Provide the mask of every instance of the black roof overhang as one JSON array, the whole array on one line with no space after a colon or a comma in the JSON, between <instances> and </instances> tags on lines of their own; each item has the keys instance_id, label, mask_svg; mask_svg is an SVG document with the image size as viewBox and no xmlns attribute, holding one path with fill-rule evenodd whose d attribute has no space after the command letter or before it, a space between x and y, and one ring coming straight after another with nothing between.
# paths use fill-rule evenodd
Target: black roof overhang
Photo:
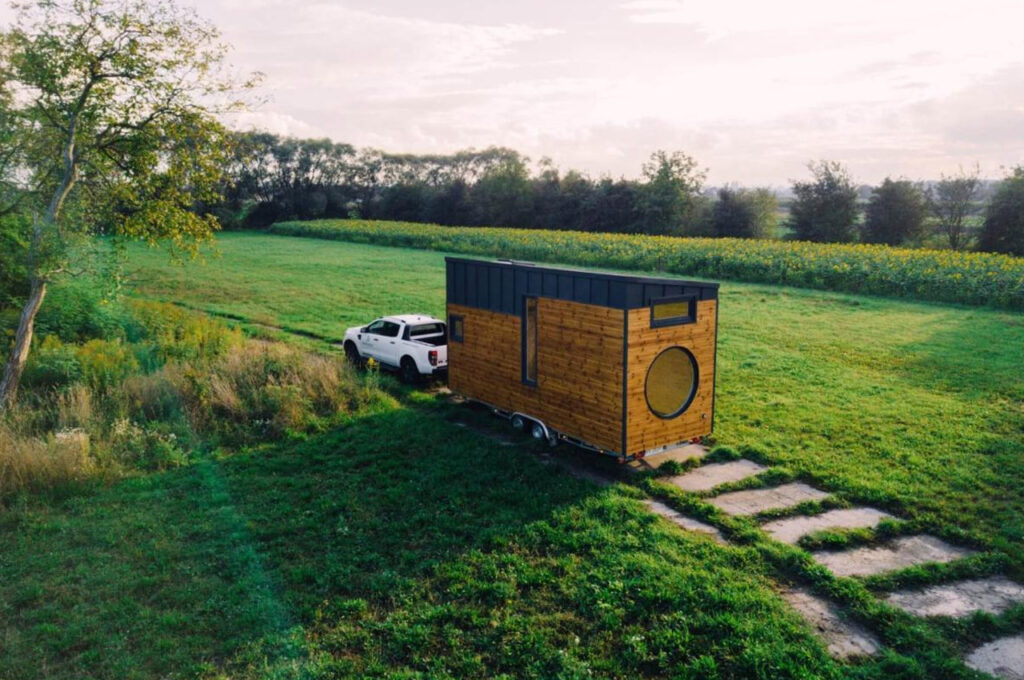
<instances>
[{"instance_id":1,"label":"black roof overhang","mask_svg":"<svg viewBox=\"0 0 1024 680\"><path fill-rule=\"evenodd\" d=\"M690 296L697 300L712 300L718 297L719 283L642 276L547 266L508 260L482 260L446 256L446 290L449 303L516 315L521 314L522 300L529 296L546 297L625 310L647 307L655 300Z\"/></svg>"}]
</instances>

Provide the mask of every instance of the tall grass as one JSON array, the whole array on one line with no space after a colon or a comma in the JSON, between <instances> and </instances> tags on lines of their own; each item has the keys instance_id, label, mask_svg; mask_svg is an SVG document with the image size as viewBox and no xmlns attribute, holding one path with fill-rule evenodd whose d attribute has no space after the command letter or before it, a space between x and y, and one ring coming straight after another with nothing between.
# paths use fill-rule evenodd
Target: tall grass
<instances>
[{"instance_id":1,"label":"tall grass","mask_svg":"<svg viewBox=\"0 0 1024 680\"><path fill-rule=\"evenodd\" d=\"M30 359L20 406L0 417L0 501L22 492L61 492L85 482L115 477L136 470L158 470L185 464L200 448L218 446L236 447L286 436L320 431L351 414L391 403L374 374L360 376L345 361L286 344L247 339L221 322L166 304L132 301L125 326L111 337L66 344L55 335L45 337Z\"/></svg>"}]
</instances>

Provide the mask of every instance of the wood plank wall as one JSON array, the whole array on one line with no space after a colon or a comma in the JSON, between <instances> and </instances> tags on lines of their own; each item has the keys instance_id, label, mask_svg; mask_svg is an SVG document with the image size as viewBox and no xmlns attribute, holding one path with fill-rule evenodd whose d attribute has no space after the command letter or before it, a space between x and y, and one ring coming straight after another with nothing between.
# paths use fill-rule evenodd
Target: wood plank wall
<instances>
[{"instance_id":1,"label":"wood plank wall","mask_svg":"<svg viewBox=\"0 0 1024 680\"><path fill-rule=\"evenodd\" d=\"M540 297L538 301L538 379L536 388L523 384L521 369L521 317L453 304L447 306L448 315L458 314L464 317L464 342L449 342L449 385L456 392L508 411L519 411L539 417L550 427L604 449L617 452L622 449L623 393L623 310Z\"/></svg>"},{"instance_id":2,"label":"wood plank wall","mask_svg":"<svg viewBox=\"0 0 1024 680\"><path fill-rule=\"evenodd\" d=\"M650 328L650 307L628 310L628 333L629 337L627 391L627 455L631 455L711 433L714 383L717 300L706 300L697 302L697 321L691 324ZM692 403L684 413L673 419L662 419L652 413L647 405L644 391L647 371L654 360L663 350L676 345L688 348L698 363L698 391Z\"/></svg>"}]
</instances>

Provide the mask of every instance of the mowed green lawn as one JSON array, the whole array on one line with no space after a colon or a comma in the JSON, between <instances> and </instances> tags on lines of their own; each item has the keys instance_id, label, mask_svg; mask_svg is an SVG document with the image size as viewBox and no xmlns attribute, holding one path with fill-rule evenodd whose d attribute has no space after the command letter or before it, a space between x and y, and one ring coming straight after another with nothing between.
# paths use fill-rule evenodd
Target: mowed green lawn
<instances>
[{"instance_id":1,"label":"mowed green lawn","mask_svg":"<svg viewBox=\"0 0 1024 680\"><path fill-rule=\"evenodd\" d=\"M886 649L878 659L848 665L835 662L775 590L790 577L805 586L807 571L785 553L742 539L730 548L678 529L644 511L639 489L624 483L603 489L572 478L522 447L505 447L450 420L488 421L487 415L407 389L399 401L359 415L335 430L240 452L215 452L184 468L125 481L59 502L26 499L0 513L0 678L78 677L431 678L974 678L957 660L966 648L1024 626L1024 606L1000 617L977 616L962 623L911 621L887 611L861 618L881 637ZM846 497L889 509L925 528L987 550L997 569L1024 580L1023 315L727 283L722 286L717 442L734 446L753 445L774 465ZM387 313L444 311L443 254L252 234L224 234L217 241L222 257L180 268L146 248L132 249L134 293L262 323L336 338L344 327Z\"/></svg>"},{"instance_id":2,"label":"mowed green lawn","mask_svg":"<svg viewBox=\"0 0 1024 680\"><path fill-rule=\"evenodd\" d=\"M771 286L724 282L721 288L718 387L715 440L721 444L760 446L772 462L843 493L851 500L881 503L891 510L968 533L1012 556L1015 570L1024 570L1024 315L973 308L914 303ZM444 254L433 252L264 235L228 233L218 239L219 258L178 268L157 251L133 250L135 294L184 303L197 308L336 338L348 327L387 313L422 312L444 314Z\"/></svg>"}]
</instances>

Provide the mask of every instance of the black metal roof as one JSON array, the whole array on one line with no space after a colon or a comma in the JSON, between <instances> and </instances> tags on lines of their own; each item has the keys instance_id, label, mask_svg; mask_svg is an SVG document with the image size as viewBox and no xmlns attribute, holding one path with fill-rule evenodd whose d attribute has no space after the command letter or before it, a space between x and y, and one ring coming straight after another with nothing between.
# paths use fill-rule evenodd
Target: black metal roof
<instances>
[{"instance_id":1,"label":"black metal roof","mask_svg":"<svg viewBox=\"0 0 1024 680\"><path fill-rule=\"evenodd\" d=\"M533 296L553 298L620 309L635 309L649 306L653 300L677 297L692 297L698 300L717 299L719 283L642 276L537 265L532 263L507 260L480 260L446 256L447 270L447 298L450 303L510 314L521 314L523 297Z\"/></svg>"}]
</instances>

